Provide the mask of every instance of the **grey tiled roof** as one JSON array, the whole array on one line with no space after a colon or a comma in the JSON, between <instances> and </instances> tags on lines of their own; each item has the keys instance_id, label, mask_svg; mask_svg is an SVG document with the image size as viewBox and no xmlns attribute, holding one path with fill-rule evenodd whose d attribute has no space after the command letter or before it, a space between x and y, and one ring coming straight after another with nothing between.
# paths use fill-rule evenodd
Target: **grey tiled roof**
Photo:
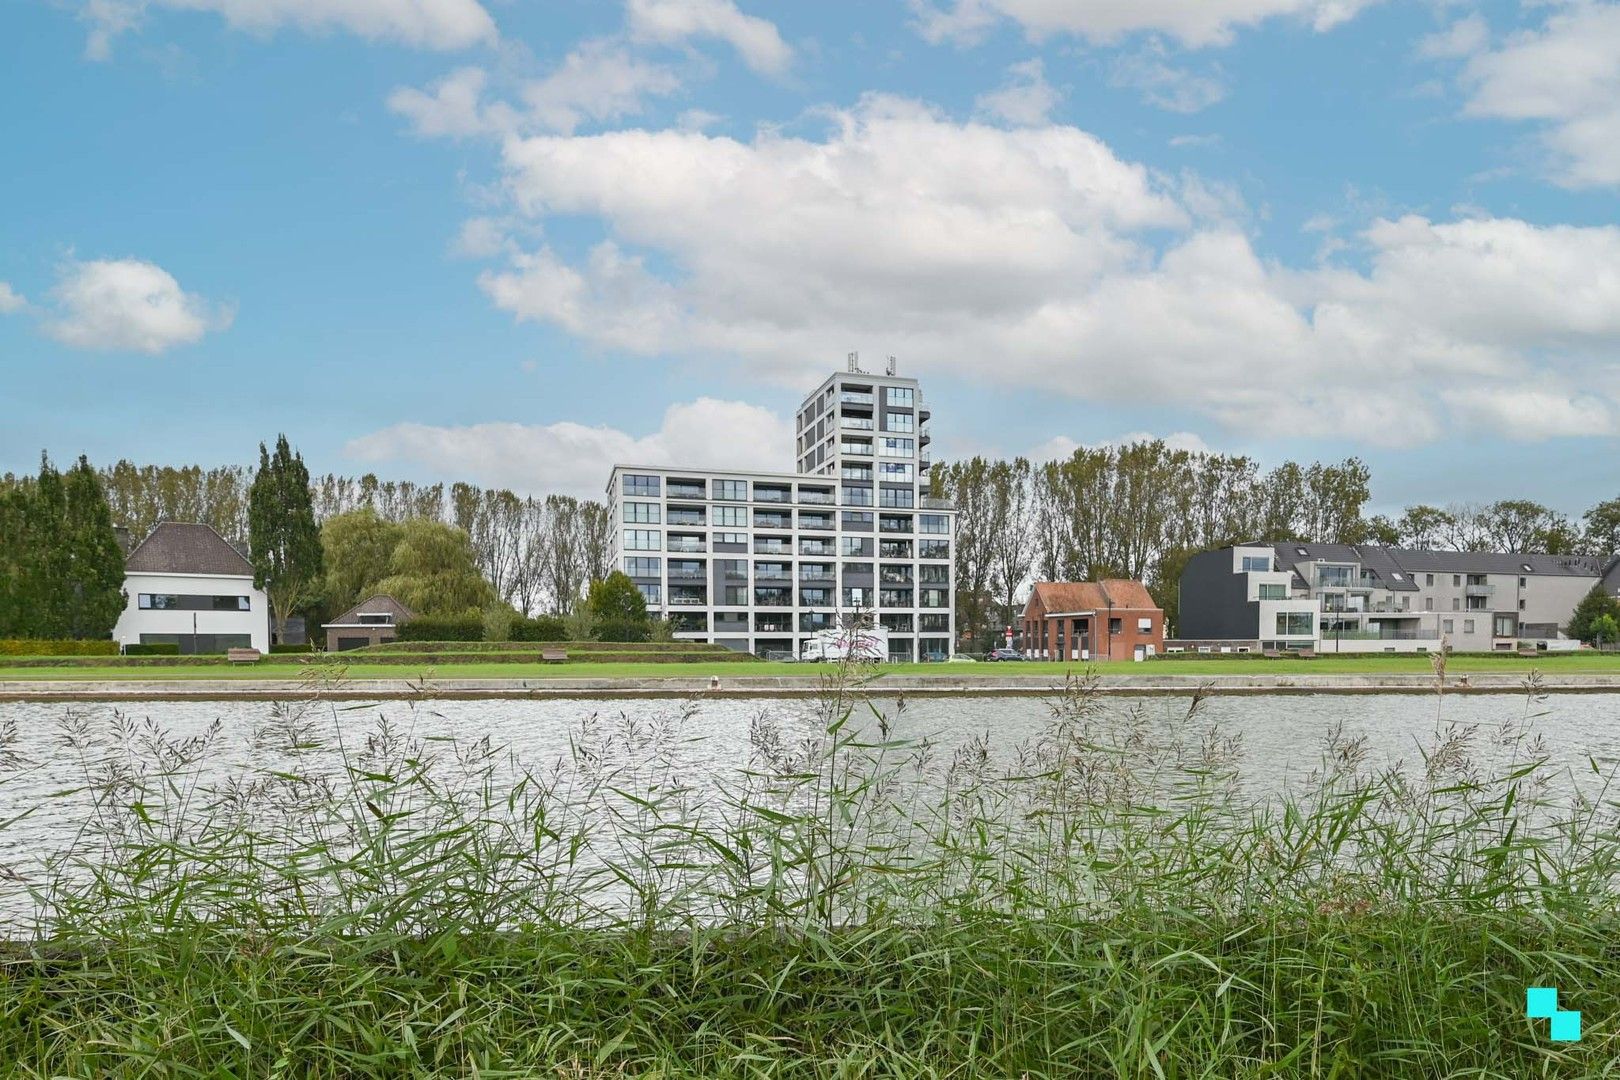
<instances>
[{"instance_id":1,"label":"grey tiled roof","mask_svg":"<svg viewBox=\"0 0 1620 1080\"><path fill-rule=\"evenodd\" d=\"M246 558L210 526L203 524L164 522L157 525L126 559L126 571L140 573L175 573L253 576L253 568Z\"/></svg>"},{"instance_id":2,"label":"grey tiled roof","mask_svg":"<svg viewBox=\"0 0 1620 1080\"><path fill-rule=\"evenodd\" d=\"M1357 562L1380 579L1379 586L1399 590L1415 588L1410 579L1414 573L1445 573L1544 576L1603 577L1609 561L1600 557L1550 555L1546 554L1404 549L1365 545L1323 544L1304 542L1275 542L1269 544L1276 552L1280 564L1290 568L1319 561L1334 562ZM1404 581L1392 580L1395 573L1403 574Z\"/></svg>"}]
</instances>

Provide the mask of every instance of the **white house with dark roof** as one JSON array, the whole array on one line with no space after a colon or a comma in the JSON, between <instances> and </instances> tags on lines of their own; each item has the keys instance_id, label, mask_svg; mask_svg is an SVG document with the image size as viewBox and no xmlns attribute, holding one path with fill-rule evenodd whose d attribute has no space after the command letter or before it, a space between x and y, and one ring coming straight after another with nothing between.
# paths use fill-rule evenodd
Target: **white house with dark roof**
<instances>
[{"instance_id":1,"label":"white house with dark roof","mask_svg":"<svg viewBox=\"0 0 1620 1080\"><path fill-rule=\"evenodd\" d=\"M160 522L125 558L127 604L114 629L114 638L122 644L177 644L182 654L217 653L236 646L270 651L270 611L266 594L253 586L253 567L242 553L207 524Z\"/></svg>"}]
</instances>

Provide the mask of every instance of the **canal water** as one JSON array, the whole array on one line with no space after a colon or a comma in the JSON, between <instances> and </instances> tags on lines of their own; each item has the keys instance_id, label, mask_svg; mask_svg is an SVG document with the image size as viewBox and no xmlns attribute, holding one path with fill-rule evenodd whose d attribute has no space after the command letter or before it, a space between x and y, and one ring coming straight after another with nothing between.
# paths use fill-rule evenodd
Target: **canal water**
<instances>
[{"instance_id":1,"label":"canal water","mask_svg":"<svg viewBox=\"0 0 1620 1080\"><path fill-rule=\"evenodd\" d=\"M532 772L566 767L580 753L646 759L699 788L757 767L762 730L786 748L812 738L827 725L828 703L805 698L696 698L613 700L482 700L274 703L250 701L168 701L113 704L0 702L0 911L18 911L24 881L36 880L49 855L81 843L109 810L107 794L124 781L128 801L142 800L137 783L163 776L161 798L172 808L181 798L206 806L213 792L260 777L287 775L340 777L378 751L379 741L416 757L518 761ZM1309 778L1327 753L1351 747L1365 768L1418 765L1440 743L1467 753L1482 776L1533 746L1570 777L1589 777L1620 757L1620 694L1483 694L1438 696L1432 694L1219 696L1203 699L1189 721L1189 698L1100 698L1088 720L1101 739L1130 730L1221 748L1248 790L1262 797ZM1011 763L1052 724L1059 700L1022 697L875 697L855 705L853 723L876 732L880 714L891 739L928 743L928 761L947 764L964 744L982 745L996 762Z\"/></svg>"}]
</instances>

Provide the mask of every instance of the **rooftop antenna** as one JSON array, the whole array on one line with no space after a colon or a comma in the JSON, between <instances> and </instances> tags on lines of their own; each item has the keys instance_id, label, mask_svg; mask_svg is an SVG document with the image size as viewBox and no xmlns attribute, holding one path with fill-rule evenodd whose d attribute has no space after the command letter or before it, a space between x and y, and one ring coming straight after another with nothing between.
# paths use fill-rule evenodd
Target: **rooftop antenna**
<instances>
[{"instance_id":1,"label":"rooftop antenna","mask_svg":"<svg viewBox=\"0 0 1620 1080\"><path fill-rule=\"evenodd\" d=\"M859 351L853 351L848 354L848 371L851 373L862 373L858 363Z\"/></svg>"},{"instance_id":2,"label":"rooftop antenna","mask_svg":"<svg viewBox=\"0 0 1620 1080\"><path fill-rule=\"evenodd\" d=\"M895 356L889 355L886 362L886 375L890 376L894 376L896 372L897 361Z\"/></svg>"}]
</instances>

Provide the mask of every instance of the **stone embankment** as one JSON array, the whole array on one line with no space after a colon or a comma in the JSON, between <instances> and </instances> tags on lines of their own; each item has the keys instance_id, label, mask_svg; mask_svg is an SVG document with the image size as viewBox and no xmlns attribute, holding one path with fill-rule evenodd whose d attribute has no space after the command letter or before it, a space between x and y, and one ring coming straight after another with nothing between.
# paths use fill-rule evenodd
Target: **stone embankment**
<instances>
[{"instance_id":1,"label":"stone embankment","mask_svg":"<svg viewBox=\"0 0 1620 1080\"><path fill-rule=\"evenodd\" d=\"M504 679L360 680L317 686L303 680L172 680L20 681L0 682L0 701L284 700L369 700L422 698L625 698L693 696L766 697L816 696L828 688L825 676L745 676L705 677ZM1253 694L1434 694L1437 682L1431 674L1300 674L1162 675L1102 675L1096 680L1099 692L1118 695ZM1048 696L1061 687L1062 680L1049 675L953 674L945 675L887 675L860 684L867 692L913 696ZM1444 685L1447 693L1524 693L1527 683L1523 673L1449 675ZM1542 675L1538 689L1558 693L1620 693L1620 674L1582 674Z\"/></svg>"}]
</instances>

